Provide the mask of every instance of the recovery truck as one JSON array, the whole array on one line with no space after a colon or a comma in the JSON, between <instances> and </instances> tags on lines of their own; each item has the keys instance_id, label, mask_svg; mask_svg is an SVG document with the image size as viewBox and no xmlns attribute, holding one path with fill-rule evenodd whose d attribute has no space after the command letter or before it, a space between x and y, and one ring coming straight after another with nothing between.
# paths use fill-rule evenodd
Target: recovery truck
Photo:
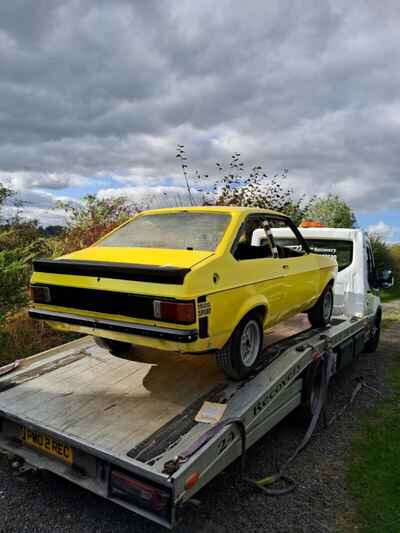
<instances>
[{"instance_id":1,"label":"recovery truck","mask_svg":"<svg viewBox=\"0 0 400 533\"><path fill-rule=\"evenodd\" d=\"M335 315L328 327L311 329L301 317L276 327L267 338L262 360L252 375L240 382L227 380L211 358L176 355L174 364L157 351L143 348L133 361L114 357L88 336L0 368L0 446L10 457L35 468L49 471L168 528L173 528L179 518L182 507L189 499L292 411L300 410L311 420L322 399L321 374L329 367L329 377L363 352L377 349L382 314L378 287L391 285L391 272L376 273L370 243L362 230L311 229L302 231L315 252L337 255L340 273L335 288Z\"/></svg>"}]
</instances>

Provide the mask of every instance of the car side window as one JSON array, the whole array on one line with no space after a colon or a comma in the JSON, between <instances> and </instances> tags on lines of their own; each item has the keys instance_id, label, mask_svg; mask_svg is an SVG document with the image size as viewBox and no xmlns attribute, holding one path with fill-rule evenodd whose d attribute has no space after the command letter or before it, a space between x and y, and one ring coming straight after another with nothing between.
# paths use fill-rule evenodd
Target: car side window
<instances>
[{"instance_id":1,"label":"car side window","mask_svg":"<svg viewBox=\"0 0 400 533\"><path fill-rule=\"evenodd\" d=\"M250 215L245 221L239 231L232 249L232 254L237 261L256 259L269 258L274 257L273 243L267 237L264 230L264 225L266 222L266 217L261 215ZM256 242L253 236L262 231L262 235L265 236L262 240L258 239Z\"/></svg>"},{"instance_id":2,"label":"car side window","mask_svg":"<svg viewBox=\"0 0 400 533\"><path fill-rule=\"evenodd\" d=\"M292 258L302 256L309 251L307 245L291 221L285 217L269 217L268 220L269 225L272 234L273 240L280 258Z\"/></svg>"}]
</instances>

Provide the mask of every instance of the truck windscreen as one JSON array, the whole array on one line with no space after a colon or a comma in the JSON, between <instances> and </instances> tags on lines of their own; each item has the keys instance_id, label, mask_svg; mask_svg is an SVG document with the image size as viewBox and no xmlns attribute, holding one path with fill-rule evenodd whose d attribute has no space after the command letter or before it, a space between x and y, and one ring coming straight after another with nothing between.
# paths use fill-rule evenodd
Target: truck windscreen
<instances>
[{"instance_id":1,"label":"truck windscreen","mask_svg":"<svg viewBox=\"0 0 400 533\"><path fill-rule=\"evenodd\" d=\"M338 271L341 271L351 265L353 258L353 242L350 240L322 239L314 238L305 238L308 244L312 253L316 253L322 255L332 255L336 256L338 265ZM294 243L294 239L275 237L274 240L277 245L284 246L290 246L291 242Z\"/></svg>"}]
</instances>

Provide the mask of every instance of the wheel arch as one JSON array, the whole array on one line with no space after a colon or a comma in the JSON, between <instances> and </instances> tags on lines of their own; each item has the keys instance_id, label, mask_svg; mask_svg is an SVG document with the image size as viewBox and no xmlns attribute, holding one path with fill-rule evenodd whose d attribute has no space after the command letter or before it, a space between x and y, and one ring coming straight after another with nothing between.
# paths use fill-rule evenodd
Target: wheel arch
<instances>
[{"instance_id":1,"label":"wheel arch","mask_svg":"<svg viewBox=\"0 0 400 533\"><path fill-rule=\"evenodd\" d=\"M265 324L268 313L269 306L267 301L265 297L258 296L248 300L240 307L238 312L236 315L235 322L233 330L237 328L237 327L244 318L251 313L257 312L261 314L262 318L263 327L265 327Z\"/></svg>"}]
</instances>

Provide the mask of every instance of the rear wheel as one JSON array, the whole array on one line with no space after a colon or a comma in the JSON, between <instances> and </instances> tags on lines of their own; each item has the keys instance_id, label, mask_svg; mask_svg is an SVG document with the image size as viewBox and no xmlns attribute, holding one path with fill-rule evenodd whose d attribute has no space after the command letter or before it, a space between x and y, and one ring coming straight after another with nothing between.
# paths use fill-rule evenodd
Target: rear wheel
<instances>
[{"instance_id":1,"label":"rear wheel","mask_svg":"<svg viewBox=\"0 0 400 533\"><path fill-rule=\"evenodd\" d=\"M107 349L112 355L123 358L131 349L132 345L128 343L111 339L102 338L96 337L95 340L97 344L103 348Z\"/></svg>"},{"instance_id":2,"label":"rear wheel","mask_svg":"<svg viewBox=\"0 0 400 533\"><path fill-rule=\"evenodd\" d=\"M263 334L262 317L257 313L251 313L244 318L239 324L226 344L216 355L217 364L229 378L236 380L244 379L250 374L257 364L262 349L263 341Z\"/></svg>"},{"instance_id":3,"label":"rear wheel","mask_svg":"<svg viewBox=\"0 0 400 533\"><path fill-rule=\"evenodd\" d=\"M307 428L310 424L317 410L320 409L325 400L324 396L325 392L323 386L323 369L320 359L308 367L303 376L302 404L291 413L291 419L295 425Z\"/></svg>"},{"instance_id":4,"label":"rear wheel","mask_svg":"<svg viewBox=\"0 0 400 533\"><path fill-rule=\"evenodd\" d=\"M324 327L328 325L331 319L332 314L333 310L333 290L330 284L324 291L317 302L312 309L308 310L308 316L310 323L313 327Z\"/></svg>"}]
</instances>

